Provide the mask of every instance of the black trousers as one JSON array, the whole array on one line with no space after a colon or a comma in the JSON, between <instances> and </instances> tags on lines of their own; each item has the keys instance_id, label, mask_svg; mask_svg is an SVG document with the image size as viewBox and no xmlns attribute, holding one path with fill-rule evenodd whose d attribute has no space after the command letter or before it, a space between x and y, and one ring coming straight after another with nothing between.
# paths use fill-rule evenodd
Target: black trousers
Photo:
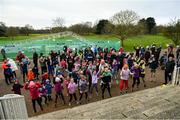
<instances>
[{"instance_id":1,"label":"black trousers","mask_svg":"<svg viewBox=\"0 0 180 120\"><path fill-rule=\"evenodd\" d=\"M170 72L165 71L165 84L169 83L168 82L168 80L171 81L172 79L172 73ZM171 73L171 75L168 74Z\"/></svg>"},{"instance_id":2,"label":"black trousers","mask_svg":"<svg viewBox=\"0 0 180 120\"><path fill-rule=\"evenodd\" d=\"M25 82L25 77L27 76L28 72L29 71L23 71L23 82Z\"/></svg>"},{"instance_id":3,"label":"black trousers","mask_svg":"<svg viewBox=\"0 0 180 120\"><path fill-rule=\"evenodd\" d=\"M32 103L34 111L35 113L36 111L36 101L38 103L42 111L43 109L41 102L41 98L36 98L38 99L32 99Z\"/></svg>"},{"instance_id":4,"label":"black trousers","mask_svg":"<svg viewBox=\"0 0 180 120\"><path fill-rule=\"evenodd\" d=\"M84 93L85 95L86 101L88 97L88 93L87 92L83 92L79 94L81 95L80 96L79 100L80 102L83 96Z\"/></svg>"},{"instance_id":5,"label":"black trousers","mask_svg":"<svg viewBox=\"0 0 180 120\"><path fill-rule=\"evenodd\" d=\"M43 97L45 99L44 102L46 105L47 103L47 101L48 99L46 95L42 95L41 98L41 104L43 100L42 101Z\"/></svg>"},{"instance_id":6,"label":"black trousers","mask_svg":"<svg viewBox=\"0 0 180 120\"><path fill-rule=\"evenodd\" d=\"M90 92L92 95L93 89L94 87L95 89L98 94L98 90L97 83L96 84L92 84Z\"/></svg>"},{"instance_id":7,"label":"black trousers","mask_svg":"<svg viewBox=\"0 0 180 120\"><path fill-rule=\"evenodd\" d=\"M71 103L73 96L76 101L77 101L76 93L72 94L68 94L70 95L69 103L70 101Z\"/></svg>"},{"instance_id":8,"label":"black trousers","mask_svg":"<svg viewBox=\"0 0 180 120\"><path fill-rule=\"evenodd\" d=\"M11 75L5 74L4 75L6 84L9 85L11 82Z\"/></svg>"},{"instance_id":9,"label":"black trousers","mask_svg":"<svg viewBox=\"0 0 180 120\"><path fill-rule=\"evenodd\" d=\"M102 87L102 97L104 100L104 95L105 89L107 89L110 97L111 97L110 87L109 83L103 83L101 89Z\"/></svg>"},{"instance_id":10,"label":"black trousers","mask_svg":"<svg viewBox=\"0 0 180 120\"><path fill-rule=\"evenodd\" d=\"M140 82L139 76L138 78L133 77L133 82L132 86L134 89L134 85L137 84L137 88L139 86Z\"/></svg>"},{"instance_id":11,"label":"black trousers","mask_svg":"<svg viewBox=\"0 0 180 120\"><path fill-rule=\"evenodd\" d=\"M61 97L65 105L65 101L64 96L62 92L57 92L56 94L55 103L57 103L58 96L60 98Z\"/></svg>"}]
</instances>

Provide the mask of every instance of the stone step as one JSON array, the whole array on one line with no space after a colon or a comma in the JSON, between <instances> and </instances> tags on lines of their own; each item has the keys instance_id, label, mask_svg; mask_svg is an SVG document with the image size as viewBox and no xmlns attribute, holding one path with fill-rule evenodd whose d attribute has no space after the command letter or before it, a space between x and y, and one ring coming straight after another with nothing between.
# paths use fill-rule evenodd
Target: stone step
<instances>
[{"instance_id":1,"label":"stone step","mask_svg":"<svg viewBox=\"0 0 180 120\"><path fill-rule=\"evenodd\" d=\"M179 105L180 105L180 97L179 93L180 91L180 87L178 86L173 86L169 85L171 86L165 86L163 87L161 86L154 88L123 95L103 100L96 102L83 105L76 107L45 114L30 118L33 119L41 119L45 118L52 119L103 119L101 118L112 119L116 118L120 119L129 118L146 119L166 111L173 109Z\"/></svg>"}]
</instances>

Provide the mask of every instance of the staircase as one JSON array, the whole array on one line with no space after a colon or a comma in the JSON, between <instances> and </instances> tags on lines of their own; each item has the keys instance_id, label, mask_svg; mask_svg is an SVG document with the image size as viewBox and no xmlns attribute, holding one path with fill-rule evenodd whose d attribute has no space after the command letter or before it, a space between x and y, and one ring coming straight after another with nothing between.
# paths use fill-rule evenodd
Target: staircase
<instances>
[{"instance_id":1,"label":"staircase","mask_svg":"<svg viewBox=\"0 0 180 120\"><path fill-rule=\"evenodd\" d=\"M180 119L180 87L178 86L166 85L168 86L161 86L132 93L103 100L96 102L83 105L76 107L58 111L41 115L30 118L28 119L35 119L33 120L40 119L169 119Z\"/></svg>"}]
</instances>

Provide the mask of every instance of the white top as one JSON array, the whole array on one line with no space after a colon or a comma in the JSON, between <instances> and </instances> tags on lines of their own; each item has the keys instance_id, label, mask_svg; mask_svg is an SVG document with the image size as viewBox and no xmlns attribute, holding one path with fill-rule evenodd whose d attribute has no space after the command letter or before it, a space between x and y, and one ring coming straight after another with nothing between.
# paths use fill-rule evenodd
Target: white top
<instances>
[{"instance_id":1,"label":"white top","mask_svg":"<svg viewBox=\"0 0 180 120\"><path fill-rule=\"evenodd\" d=\"M120 74L121 76L121 80L128 80L131 72L130 71L129 69L125 70L123 68Z\"/></svg>"},{"instance_id":2,"label":"white top","mask_svg":"<svg viewBox=\"0 0 180 120\"><path fill-rule=\"evenodd\" d=\"M14 71L18 70L18 68L14 60L13 59L9 59L8 62L9 65L10 63L12 71Z\"/></svg>"},{"instance_id":3,"label":"white top","mask_svg":"<svg viewBox=\"0 0 180 120\"><path fill-rule=\"evenodd\" d=\"M98 80L98 75L97 74L93 75L95 74L92 74L92 84L96 84Z\"/></svg>"}]
</instances>

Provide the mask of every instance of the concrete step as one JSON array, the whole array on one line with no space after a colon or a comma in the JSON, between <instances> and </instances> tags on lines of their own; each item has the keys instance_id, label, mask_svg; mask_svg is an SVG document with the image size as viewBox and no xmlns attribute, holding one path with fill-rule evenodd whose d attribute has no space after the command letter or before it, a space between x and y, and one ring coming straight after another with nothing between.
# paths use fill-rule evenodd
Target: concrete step
<instances>
[{"instance_id":1,"label":"concrete step","mask_svg":"<svg viewBox=\"0 0 180 120\"><path fill-rule=\"evenodd\" d=\"M114 118L122 119L127 118L142 119L151 118L166 111L168 111L177 108L180 104L180 97L179 93L180 91L180 87L178 86L173 86L169 85L171 86L166 86L164 87L160 86L155 88L149 89L128 94L107 99L92 103L87 104L76 107L49 113L30 118L31 119L44 119L42 118L51 119L100 119L104 118L109 119L116 119Z\"/></svg>"}]
</instances>

